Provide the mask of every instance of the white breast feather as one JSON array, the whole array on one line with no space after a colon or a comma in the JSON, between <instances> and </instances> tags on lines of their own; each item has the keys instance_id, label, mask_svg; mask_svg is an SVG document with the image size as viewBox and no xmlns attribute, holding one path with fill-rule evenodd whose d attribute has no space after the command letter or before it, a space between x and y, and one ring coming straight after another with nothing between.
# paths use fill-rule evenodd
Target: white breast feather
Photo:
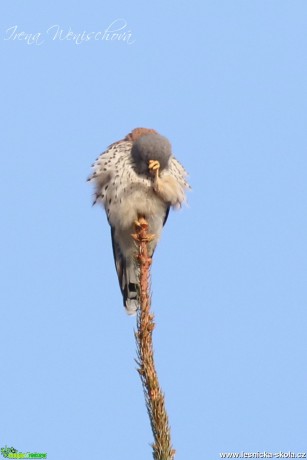
<instances>
[{"instance_id":1,"label":"white breast feather","mask_svg":"<svg viewBox=\"0 0 307 460\"><path fill-rule=\"evenodd\" d=\"M104 153L99 156L92 166L94 170L89 180L95 182L95 202L100 201L106 210L111 225L115 227L129 228L138 217L138 215L164 215L166 208L170 205L176 207L181 206L185 199L185 189L190 188L184 177L188 174L179 162L172 156L168 170L163 170L159 181L160 185L159 189L155 189L153 178L143 175L137 174L132 166L131 150L132 142L128 141L112 144Z\"/></svg>"}]
</instances>

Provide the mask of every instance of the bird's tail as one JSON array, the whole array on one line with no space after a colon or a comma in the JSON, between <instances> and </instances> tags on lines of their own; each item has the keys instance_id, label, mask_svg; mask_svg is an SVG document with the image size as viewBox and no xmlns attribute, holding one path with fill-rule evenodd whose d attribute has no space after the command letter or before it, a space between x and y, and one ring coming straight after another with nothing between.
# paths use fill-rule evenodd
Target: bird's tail
<instances>
[{"instance_id":1,"label":"bird's tail","mask_svg":"<svg viewBox=\"0 0 307 460\"><path fill-rule=\"evenodd\" d=\"M139 276L137 267L136 263L130 262L124 262L123 267L121 285L121 290L122 292L124 305L128 315L135 315L139 307Z\"/></svg>"},{"instance_id":2,"label":"bird's tail","mask_svg":"<svg viewBox=\"0 0 307 460\"><path fill-rule=\"evenodd\" d=\"M136 249L132 239L129 235L129 244L124 245L126 239L120 234L115 236L115 230L111 226L111 232L113 252L116 270L117 272L119 283L123 298L123 302L127 312L130 315L134 315L139 307L139 270L136 261ZM119 241L121 241L125 247L124 252L121 248ZM126 257L122 254L125 253ZM131 247L128 247L130 243Z\"/></svg>"}]
</instances>

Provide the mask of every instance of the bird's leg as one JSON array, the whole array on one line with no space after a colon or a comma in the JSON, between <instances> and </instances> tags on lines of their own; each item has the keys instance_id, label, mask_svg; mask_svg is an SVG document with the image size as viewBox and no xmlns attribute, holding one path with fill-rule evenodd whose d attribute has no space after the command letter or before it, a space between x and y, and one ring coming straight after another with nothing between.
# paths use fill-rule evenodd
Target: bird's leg
<instances>
[{"instance_id":1,"label":"bird's leg","mask_svg":"<svg viewBox=\"0 0 307 460\"><path fill-rule=\"evenodd\" d=\"M160 172L160 165L159 161L155 160L149 160L149 172L153 174L154 174L154 176L153 187L156 192L159 192L160 186L160 182L161 182L159 174Z\"/></svg>"},{"instance_id":2,"label":"bird's leg","mask_svg":"<svg viewBox=\"0 0 307 460\"><path fill-rule=\"evenodd\" d=\"M149 160L149 166L148 164L149 170L150 172L155 173L156 178L158 177L160 168L160 162L156 160Z\"/></svg>"}]
</instances>

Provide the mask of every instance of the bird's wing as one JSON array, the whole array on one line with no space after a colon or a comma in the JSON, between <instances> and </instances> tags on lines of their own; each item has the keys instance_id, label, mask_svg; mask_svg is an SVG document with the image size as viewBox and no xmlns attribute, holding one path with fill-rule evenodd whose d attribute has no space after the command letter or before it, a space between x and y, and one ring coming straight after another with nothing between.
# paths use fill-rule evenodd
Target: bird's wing
<instances>
[{"instance_id":1,"label":"bird's wing","mask_svg":"<svg viewBox=\"0 0 307 460\"><path fill-rule=\"evenodd\" d=\"M121 289L123 288L122 284L123 272L123 257L120 248L119 244L116 242L115 235L115 231L114 227L111 226L111 235L113 254L115 266L117 272L119 284Z\"/></svg>"},{"instance_id":2,"label":"bird's wing","mask_svg":"<svg viewBox=\"0 0 307 460\"><path fill-rule=\"evenodd\" d=\"M189 184L186 179L188 175L187 171L185 169L178 160L174 157L172 157L170 161L169 169L169 173L173 176L180 185L183 190L191 188Z\"/></svg>"},{"instance_id":3,"label":"bird's wing","mask_svg":"<svg viewBox=\"0 0 307 460\"><path fill-rule=\"evenodd\" d=\"M95 188L94 205L98 200L105 206L109 182L113 179L117 180L117 173L122 167L124 162L130 155L132 142L128 141L120 141L110 145L103 153L102 152L92 165L93 171L91 175L89 176L88 181L95 182Z\"/></svg>"},{"instance_id":4,"label":"bird's wing","mask_svg":"<svg viewBox=\"0 0 307 460\"><path fill-rule=\"evenodd\" d=\"M168 206L166 210L166 211L163 222L163 226L166 224L168 217L170 209L170 206Z\"/></svg>"}]
</instances>

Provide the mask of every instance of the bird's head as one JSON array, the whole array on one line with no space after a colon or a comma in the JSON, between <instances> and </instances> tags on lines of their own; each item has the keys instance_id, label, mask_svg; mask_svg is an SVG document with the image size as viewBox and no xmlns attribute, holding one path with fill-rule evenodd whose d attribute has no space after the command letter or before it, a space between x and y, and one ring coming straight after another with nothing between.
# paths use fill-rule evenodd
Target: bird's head
<instances>
[{"instance_id":1,"label":"bird's head","mask_svg":"<svg viewBox=\"0 0 307 460\"><path fill-rule=\"evenodd\" d=\"M142 174L154 173L159 170L161 171L167 168L170 159L172 155L171 145L168 139L152 130L143 130L139 128L141 132L139 137L136 138L133 142L131 153L137 171Z\"/></svg>"}]
</instances>

